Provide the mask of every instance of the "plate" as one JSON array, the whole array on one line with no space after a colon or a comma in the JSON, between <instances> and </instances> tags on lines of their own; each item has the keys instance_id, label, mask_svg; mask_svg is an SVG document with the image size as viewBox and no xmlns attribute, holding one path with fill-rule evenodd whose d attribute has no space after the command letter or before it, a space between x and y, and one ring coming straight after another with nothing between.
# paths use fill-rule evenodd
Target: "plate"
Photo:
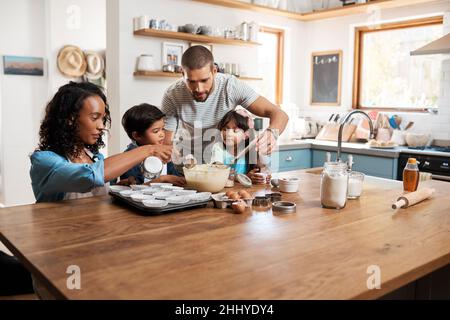
<instances>
[{"instance_id":1,"label":"plate","mask_svg":"<svg viewBox=\"0 0 450 320\"><path fill-rule=\"evenodd\" d=\"M112 192L119 193L121 191L127 190L131 190L128 186L114 185L110 186L109 188Z\"/></svg>"}]
</instances>

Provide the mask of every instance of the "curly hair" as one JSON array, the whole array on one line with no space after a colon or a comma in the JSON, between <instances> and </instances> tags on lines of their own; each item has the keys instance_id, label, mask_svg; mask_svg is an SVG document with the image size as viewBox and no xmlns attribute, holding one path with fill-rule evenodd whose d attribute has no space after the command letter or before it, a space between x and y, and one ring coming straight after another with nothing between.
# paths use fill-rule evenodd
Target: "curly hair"
<instances>
[{"instance_id":1,"label":"curly hair","mask_svg":"<svg viewBox=\"0 0 450 320\"><path fill-rule=\"evenodd\" d=\"M105 117L103 121L104 126L111 123L110 113L105 94L99 87L93 84L85 82L82 83L71 82L60 87L55 95L46 107L45 116L41 124L39 132L39 143L38 150L43 151L52 151L64 157L78 157L81 151L77 149L77 146L84 143L78 137L78 119L80 111L86 98L94 96L98 96L105 102ZM99 149L105 146L102 138L104 131L94 145L84 145L87 149L96 154Z\"/></svg>"}]
</instances>

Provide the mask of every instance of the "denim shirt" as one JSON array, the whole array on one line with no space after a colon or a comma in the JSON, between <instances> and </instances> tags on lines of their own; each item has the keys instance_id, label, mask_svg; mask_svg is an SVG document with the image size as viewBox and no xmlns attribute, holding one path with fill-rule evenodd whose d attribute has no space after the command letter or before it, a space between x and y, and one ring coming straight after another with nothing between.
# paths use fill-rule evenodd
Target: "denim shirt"
<instances>
[{"instance_id":1,"label":"denim shirt","mask_svg":"<svg viewBox=\"0 0 450 320\"><path fill-rule=\"evenodd\" d=\"M66 158L58 154L51 151L36 151L30 156L31 162L30 176L32 184L32 188L37 202L49 202L63 200L66 193L73 192L81 193L88 192L97 187L101 187L105 184L104 179L104 158L102 154L98 153L93 155L94 163L88 164L72 163Z\"/></svg>"}]
</instances>

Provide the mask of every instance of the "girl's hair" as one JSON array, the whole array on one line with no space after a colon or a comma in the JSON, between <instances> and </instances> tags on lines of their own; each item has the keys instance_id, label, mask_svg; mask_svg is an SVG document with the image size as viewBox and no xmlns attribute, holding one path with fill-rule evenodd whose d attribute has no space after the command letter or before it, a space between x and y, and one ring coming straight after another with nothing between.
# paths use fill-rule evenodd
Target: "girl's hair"
<instances>
[{"instance_id":1,"label":"girl's hair","mask_svg":"<svg viewBox=\"0 0 450 320\"><path fill-rule=\"evenodd\" d=\"M111 123L110 113L106 97L102 90L97 86L88 82L78 83L72 81L67 84L60 87L55 95L45 108L45 116L41 124L39 132L40 139L39 140L38 150L45 151L52 151L64 157L77 157L81 151L76 148L81 142L78 136L78 120L79 114L84 102L88 97L97 96L101 98L105 104L105 116L102 123L106 126ZM95 153L105 145L102 139L103 131L100 137L94 145L85 145L86 148Z\"/></svg>"},{"instance_id":2,"label":"girl's hair","mask_svg":"<svg viewBox=\"0 0 450 320\"><path fill-rule=\"evenodd\" d=\"M122 124L128 136L132 140L134 140L132 133L136 131L138 135L143 135L147 129L151 127L155 122L164 118L165 116L163 112L155 106L145 103L138 105L134 106L125 112L122 118Z\"/></svg>"},{"instance_id":3,"label":"girl's hair","mask_svg":"<svg viewBox=\"0 0 450 320\"><path fill-rule=\"evenodd\" d=\"M237 127L241 129L245 132L249 129L248 122L247 118L243 116L236 112L236 111L232 110L225 114L225 115L219 122L217 126L218 129L221 130L225 129L227 124L231 121L234 121Z\"/></svg>"}]
</instances>

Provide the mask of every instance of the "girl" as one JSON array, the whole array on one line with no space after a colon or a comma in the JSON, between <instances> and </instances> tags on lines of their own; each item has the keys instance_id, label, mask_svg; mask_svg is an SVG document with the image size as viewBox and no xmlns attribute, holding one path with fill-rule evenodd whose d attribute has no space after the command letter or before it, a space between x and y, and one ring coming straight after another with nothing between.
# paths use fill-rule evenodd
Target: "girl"
<instances>
[{"instance_id":1,"label":"girl","mask_svg":"<svg viewBox=\"0 0 450 320\"><path fill-rule=\"evenodd\" d=\"M171 157L171 146L161 145L146 145L138 147L128 152L112 156L105 159L98 150L104 146L103 135L110 120L110 114L105 95L97 86L89 83L79 83L71 82L59 88L56 94L46 107L45 116L40 128L40 141L38 149L31 156L31 168L30 172L33 191L37 202L45 202L54 201L106 194L106 183L118 177L150 156L157 156L164 162L168 162Z\"/></svg>"},{"instance_id":2,"label":"girl","mask_svg":"<svg viewBox=\"0 0 450 320\"><path fill-rule=\"evenodd\" d=\"M143 145L163 145L165 134L164 127L165 123L164 119L165 115L155 106L144 103L133 107L126 111L122 119L122 124L127 134L132 141L125 151L127 152ZM178 174L174 167L173 163L169 162L163 169L163 175L150 182L162 182L171 183L178 186L183 186L186 182L184 178L177 176ZM125 185L136 184L144 184L144 176L140 165L136 165L121 176L118 184Z\"/></svg>"},{"instance_id":3,"label":"girl","mask_svg":"<svg viewBox=\"0 0 450 320\"><path fill-rule=\"evenodd\" d=\"M256 164L256 156L252 158L250 155L255 155L255 150L251 149L244 155L235 161L232 160L238 153L248 146L251 130L253 127L253 121L249 113L243 109L229 111L221 120L217 126L221 133L222 141L213 145L211 162L219 162L230 166L235 172L235 174L245 174L256 184L263 184L269 182L271 178L270 174L266 176L260 174L263 165Z\"/></svg>"}]
</instances>

